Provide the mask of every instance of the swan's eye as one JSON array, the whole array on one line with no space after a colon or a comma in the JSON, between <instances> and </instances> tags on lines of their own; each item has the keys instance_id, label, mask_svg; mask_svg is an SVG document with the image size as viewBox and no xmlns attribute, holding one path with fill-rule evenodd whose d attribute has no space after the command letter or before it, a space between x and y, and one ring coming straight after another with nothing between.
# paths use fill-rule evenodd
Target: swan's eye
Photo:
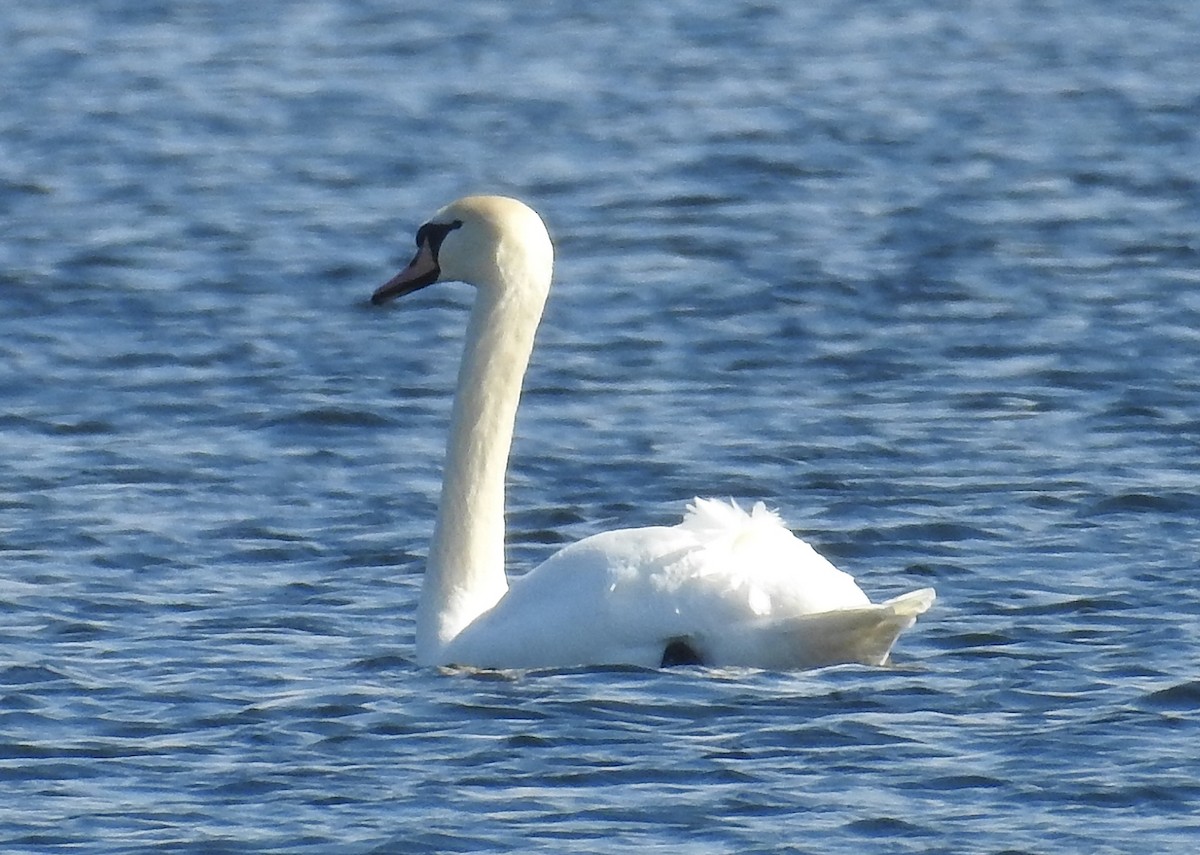
<instances>
[{"instance_id":1,"label":"swan's eye","mask_svg":"<svg viewBox=\"0 0 1200 855\"><path fill-rule=\"evenodd\" d=\"M435 260L440 247L446 236L450 231L461 228L463 224L461 220L455 220L450 223L426 223L419 228L416 234L416 244L418 248L427 244Z\"/></svg>"}]
</instances>

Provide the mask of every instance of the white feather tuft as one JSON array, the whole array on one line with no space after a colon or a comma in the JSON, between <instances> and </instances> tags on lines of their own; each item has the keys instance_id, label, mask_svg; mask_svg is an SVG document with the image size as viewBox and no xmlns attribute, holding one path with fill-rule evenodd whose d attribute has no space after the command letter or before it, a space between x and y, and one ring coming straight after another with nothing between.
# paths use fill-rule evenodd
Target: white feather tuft
<instances>
[{"instance_id":1,"label":"white feather tuft","mask_svg":"<svg viewBox=\"0 0 1200 855\"><path fill-rule=\"evenodd\" d=\"M735 500L724 501L715 499L695 498L687 507L687 511L681 525L699 539L706 542L717 539L728 538L738 539L744 534L758 533L770 528L785 528L781 518L777 512L769 509L760 501L755 503L750 512L745 511Z\"/></svg>"}]
</instances>

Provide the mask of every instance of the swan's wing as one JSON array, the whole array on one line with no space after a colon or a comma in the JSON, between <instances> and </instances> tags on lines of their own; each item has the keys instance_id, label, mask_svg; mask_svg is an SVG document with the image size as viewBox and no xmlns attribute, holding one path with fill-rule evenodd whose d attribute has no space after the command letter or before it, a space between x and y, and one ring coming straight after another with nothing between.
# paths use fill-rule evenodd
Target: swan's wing
<instances>
[{"instance_id":1,"label":"swan's wing","mask_svg":"<svg viewBox=\"0 0 1200 855\"><path fill-rule=\"evenodd\" d=\"M562 549L526 575L513 581L507 594L488 612L482 615L449 644L447 658L454 663L493 668L533 668L601 664L623 664L658 667L668 638L681 633L688 623L663 589L666 580L695 557L694 539L674 526L612 531L590 537Z\"/></svg>"}]
</instances>

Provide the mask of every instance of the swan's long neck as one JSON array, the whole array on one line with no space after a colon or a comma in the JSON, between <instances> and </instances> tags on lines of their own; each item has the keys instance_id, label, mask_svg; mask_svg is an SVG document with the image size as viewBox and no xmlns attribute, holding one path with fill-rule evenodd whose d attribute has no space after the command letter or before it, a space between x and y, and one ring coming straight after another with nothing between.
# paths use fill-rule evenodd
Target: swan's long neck
<instances>
[{"instance_id":1,"label":"swan's long neck","mask_svg":"<svg viewBox=\"0 0 1200 855\"><path fill-rule=\"evenodd\" d=\"M423 664L440 664L444 648L468 624L492 607L507 591L504 554L504 498L505 478L521 387L546 296L546 288L524 289L479 286L471 315L452 411L441 498L422 589L417 626L417 658Z\"/></svg>"}]
</instances>

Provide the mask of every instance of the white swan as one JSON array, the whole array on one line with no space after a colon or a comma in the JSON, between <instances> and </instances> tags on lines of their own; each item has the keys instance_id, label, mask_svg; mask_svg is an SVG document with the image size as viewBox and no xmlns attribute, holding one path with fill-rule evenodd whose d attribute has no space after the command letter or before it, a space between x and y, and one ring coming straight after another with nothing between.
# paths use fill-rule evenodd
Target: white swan
<instances>
[{"instance_id":1,"label":"white swan","mask_svg":"<svg viewBox=\"0 0 1200 855\"><path fill-rule=\"evenodd\" d=\"M454 400L442 491L418 608L416 651L419 664L508 669L626 664L650 667L682 663L789 669L844 663L884 664L896 639L934 601L934 590L925 588L874 606L850 576L836 569L759 503L748 514L733 503L696 499L679 525L618 530L595 535L562 549L509 587L504 568L504 481L522 382L551 282L553 251L547 231L537 213L516 199L472 195L445 207L417 231L417 252L410 265L372 294L377 305L443 279L467 282L477 288Z\"/></svg>"}]
</instances>

